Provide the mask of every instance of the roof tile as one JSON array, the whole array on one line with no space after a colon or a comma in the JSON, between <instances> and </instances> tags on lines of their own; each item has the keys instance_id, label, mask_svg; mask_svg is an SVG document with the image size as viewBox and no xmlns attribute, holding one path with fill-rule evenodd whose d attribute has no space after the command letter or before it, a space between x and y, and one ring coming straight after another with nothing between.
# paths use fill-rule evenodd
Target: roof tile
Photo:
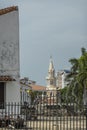
<instances>
[{"instance_id":1,"label":"roof tile","mask_svg":"<svg viewBox=\"0 0 87 130\"><path fill-rule=\"evenodd\" d=\"M8 7L0 10L0 15L6 14L13 11L18 10L18 6L11 6L13 7Z\"/></svg>"},{"instance_id":2,"label":"roof tile","mask_svg":"<svg viewBox=\"0 0 87 130\"><path fill-rule=\"evenodd\" d=\"M33 91L46 91L46 87L38 85L31 85Z\"/></svg>"},{"instance_id":3,"label":"roof tile","mask_svg":"<svg viewBox=\"0 0 87 130\"><path fill-rule=\"evenodd\" d=\"M0 81L15 81L15 79L14 79L10 76L0 76Z\"/></svg>"}]
</instances>

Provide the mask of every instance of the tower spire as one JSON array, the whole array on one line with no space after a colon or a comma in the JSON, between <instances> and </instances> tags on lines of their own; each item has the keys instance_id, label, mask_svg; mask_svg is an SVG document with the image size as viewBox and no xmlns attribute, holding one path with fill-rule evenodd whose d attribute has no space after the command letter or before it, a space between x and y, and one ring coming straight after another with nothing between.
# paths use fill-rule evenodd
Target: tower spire
<instances>
[{"instance_id":1,"label":"tower spire","mask_svg":"<svg viewBox=\"0 0 87 130\"><path fill-rule=\"evenodd\" d=\"M53 60L52 61L52 56L50 56L50 60L49 67L48 71L50 72L51 70L51 73L54 69Z\"/></svg>"},{"instance_id":2,"label":"tower spire","mask_svg":"<svg viewBox=\"0 0 87 130\"><path fill-rule=\"evenodd\" d=\"M46 86L47 94L48 95L52 94L50 93L55 94L56 92L56 82L55 71L53 62L52 57L51 55L50 57L50 61L48 70L48 74L46 78L47 82L47 88Z\"/></svg>"}]
</instances>

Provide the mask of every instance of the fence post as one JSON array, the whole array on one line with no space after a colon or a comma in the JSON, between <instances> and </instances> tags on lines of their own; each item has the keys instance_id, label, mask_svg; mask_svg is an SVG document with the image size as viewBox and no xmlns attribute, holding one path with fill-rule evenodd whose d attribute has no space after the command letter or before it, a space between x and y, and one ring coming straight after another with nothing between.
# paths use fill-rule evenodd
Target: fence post
<instances>
[{"instance_id":1,"label":"fence post","mask_svg":"<svg viewBox=\"0 0 87 130\"><path fill-rule=\"evenodd\" d=\"M86 130L87 130L87 103L86 105Z\"/></svg>"},{"instance_id":2,"label":"fence post","mask_svg":"<svg viewBox=\"0 0 87 130\"><path fill-rule=\"evenodd\" d=\"M83 97L83 101L85 108L86 120L86 130L87 130L87 90L85 86L84 88Z\"/></svg>"}]
</instances>

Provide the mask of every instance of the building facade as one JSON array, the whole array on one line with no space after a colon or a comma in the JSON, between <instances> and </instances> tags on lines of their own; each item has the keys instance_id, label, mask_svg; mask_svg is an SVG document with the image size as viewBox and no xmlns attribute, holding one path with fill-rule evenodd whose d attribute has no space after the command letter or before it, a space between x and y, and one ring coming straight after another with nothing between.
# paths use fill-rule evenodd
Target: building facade
<instances>
[{"instance_id":1,"label":"building facade","mask_svg":"<svg viewBox=\"0 0 87 130\"><path fill-rule=\"evenodd\" d=\"M68 81L66 81L66 79L67 75L71 72L68 70L60 70L62 71L58 71L57 74L56 78L57 80L58 88L61 89L62 89L68 85Z\"/></svg>"},{"instance_id":2,"label":"building facade","mask_svg":"<svg viewBox=\"0 0 87 130\"><path fill-rule=\"evenodd\" d=\"M5 102L20 102L20 85L19 81L20 77L20 71L19 48L19 13L18 8L17 6L14 6L10 7L3 9L0 10L0 102L4 103Z\"/></svg>"},{"instance_id":3,"label":"building facade","mask_svg":"<svg viewBox=\"0 0 87 130\"><path fill-rule=\"evenodd\" d=\"M55 70L52 58L51 56L48 70L48 74L46 78L47 83L46 90L48 96L55 95L56 95L59 90L65 88L63 87L67 86L68 82L66 80L66 76L71 72L68 70L61 70L56 73L55 74Z\"/></svg>"},{"instance_id":4,"label":"building facade","mask_svg":"<svg viewBox=\"0 0 87 130\"><path fill-rule=\"evenodd\" d=\"M56 93L56 87L57 89L56 83L56 79L54 66L53 61L51 56L48 70L48 74L46 78L47 84L46 90L47 94L47 96L55 95Z\"/></svg>"},{"instance_id":5,"label":"building facade","mask_svg":"<svg viewBox=\"0 0 87 130\"><path fill-rule=\"evenodd\" d=\"M28 104L28 105L31 104L31 97L29 93L30 90L32 90L32 87L30 86L30 82L28 78L22 78L24 79L20 79L20 102L23 104L21 105Z\"/></svg>"}]
</instances>

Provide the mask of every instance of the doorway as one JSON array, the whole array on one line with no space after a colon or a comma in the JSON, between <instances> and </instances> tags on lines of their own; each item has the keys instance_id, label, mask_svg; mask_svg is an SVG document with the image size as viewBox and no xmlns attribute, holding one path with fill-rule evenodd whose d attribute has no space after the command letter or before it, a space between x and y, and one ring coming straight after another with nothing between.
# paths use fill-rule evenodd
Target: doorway
<instances>
[{"instance_id":1,"label":"doorway","mask_svg":"<svg viewBox=\"0 0 87 130\"><path fill-rule=\"evenodd\" d=\"M5 95L4 96L5 92L5 83L4 82L0 82L0 107L1 109L4 103L4 99Z\"/></svg>"}]
</instances>

